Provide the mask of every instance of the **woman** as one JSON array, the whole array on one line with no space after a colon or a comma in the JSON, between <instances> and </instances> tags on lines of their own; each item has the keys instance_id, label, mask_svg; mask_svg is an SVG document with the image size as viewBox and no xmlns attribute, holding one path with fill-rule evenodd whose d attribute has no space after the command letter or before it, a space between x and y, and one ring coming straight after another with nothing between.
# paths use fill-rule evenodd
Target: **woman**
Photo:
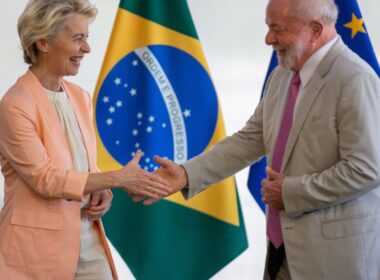
<instances>
[{"instance_id":1,"label":"woman","mask_svg":"<svg viewBox=\"0 0 380 280\"><path fill-rule=\"evenodd\" d=\"M83 57L91 51L87 41L89 24L95 17L98 10L86 0L31 0L18 20L18 30L23 49L25 62L30 65L29 69L8 91L0 103L0 160L5 181L5 193L4 206L0 214L0 279L117 279L114 265L101 223L99 219L109 208L112 197L109 186L118 186L133 195L155 198L169 193L167 183L156 175L141 170L138 164L142 152L139 151L131 162L119 170L110 172L97 173L96 162L96 146L92 121L92 104L89 94L79 87L64 80L63 76L77 75Z\"/></svg>"}]
</instances>

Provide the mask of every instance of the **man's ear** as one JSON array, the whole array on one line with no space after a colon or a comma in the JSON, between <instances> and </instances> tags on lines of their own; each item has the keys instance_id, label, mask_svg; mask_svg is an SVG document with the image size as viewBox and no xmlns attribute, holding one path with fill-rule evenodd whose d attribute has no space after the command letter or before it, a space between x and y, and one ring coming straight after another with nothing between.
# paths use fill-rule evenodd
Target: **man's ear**
<instances>
[{"instance_id":1,"label":"man's ear","mask_svg":"<svg viewBox=\"0 0 380 280\"><path fill-rule=\"evenodd\" d=\"M48 40L42 39L38 40L37 39L36 44L35 42L37 48L41 53L46 54L49 52L49 45L47 41Z\"/></svg>"},{"instance_id":2,"label":"man's ear","mask_svg":"<svg viewBox=\"0 0 380 280\"><path fill-rule=\"evenodd\" d=\"M309 25L312 31L313 37L312 35L313 41L315 41L319 39L322 33L324 26L324 25L321 21L313 20L311 21L310 21Z\"/></svg>"}]
</instances>

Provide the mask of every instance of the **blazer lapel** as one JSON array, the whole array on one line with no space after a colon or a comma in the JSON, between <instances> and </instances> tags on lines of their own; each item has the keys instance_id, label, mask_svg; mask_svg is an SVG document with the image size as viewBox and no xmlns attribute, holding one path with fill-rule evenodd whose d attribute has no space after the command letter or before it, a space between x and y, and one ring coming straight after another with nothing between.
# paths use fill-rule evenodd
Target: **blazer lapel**
<instances>
[{"instance_id":1,"label":"blazer lapel","mask_svg":"<svg viewBox=\"0 0 380 280\"><path fill-rule=\"evenodd\" d=\"M302 101L298 106L298 107L290 133L287 143L286 149L284 155L282 165L282 170L284 170L292 152L299 134L310 111L314 102L318 96L325 82L318 76L314 76L310 82L310 84L307 88L303 94L304 94Z\"/></svg>"},{"instance_id":2,"label":"blazer lapel","mask_svg":"<svg viewBox=\"0 0 380 280\"><path fill-rule=\"evenodd\" d=\"M340 38L337 41L319 64L309 83L305 89L304 95L298 107L294 121L291 129L282 163L282 171L284 170L294 148L298 137L308 115L312 108L312 106L324 86L324 82L323 78L330 70L332 63L345 47L345 46Z\"/></svg>"},{"instance_id":3,"label":"blazer lapel","mask_svg":"<svg viewBox=\"0 0 380 280\"><path fill-rule=\"evenodd\" d=\"M62 147L63 144L64 150L69 150L69 146L66 139L65 134L57 114L53 106L50 102L41 84L33 72L29 69L20 79L23 84L29 91L33 96L43 117L44 122L43 125L45 127L49 130L52 137L57 142L61 142L61 144L56 144ZM71 159L71 152L70 155L70 161Z\"/></svg>"}]
</instances>

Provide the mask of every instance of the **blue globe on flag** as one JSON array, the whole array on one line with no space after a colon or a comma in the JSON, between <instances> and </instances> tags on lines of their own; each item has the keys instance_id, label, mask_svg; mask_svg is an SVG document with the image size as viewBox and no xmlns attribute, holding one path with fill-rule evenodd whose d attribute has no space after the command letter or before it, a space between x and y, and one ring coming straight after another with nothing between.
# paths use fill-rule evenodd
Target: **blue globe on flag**
<instances>
[{"instance_id":1,"label":"blue globe on flag","mask_svg":"<svg viewBox=\"0 0 380 280\"><path fill-rule=\"evenodd\" d=\"M208 145L214 133L218 115L218 104L215 90L207 72L199 62L190 55L177 48L165 45L149 45L135 50L124 57L111 69L100 88L96 106L96 121L99 134L104 146L112 157L123 166L130 161L138 149L142 150L143 156L140 162L141 167L149 171L155 170L157 166L153 160L154 155L165 157L181 163L201 153Z\"/></svg>"}]
</instances>

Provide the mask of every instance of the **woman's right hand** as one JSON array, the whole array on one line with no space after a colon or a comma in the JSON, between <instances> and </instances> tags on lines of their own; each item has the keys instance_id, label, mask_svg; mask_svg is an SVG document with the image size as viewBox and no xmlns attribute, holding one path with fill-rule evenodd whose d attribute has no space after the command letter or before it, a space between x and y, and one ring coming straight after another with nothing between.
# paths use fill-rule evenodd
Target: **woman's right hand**
<instances>
[{"instance_id":1,"label":"woman's right hand","mask_svg":"<svg viewBox=\"0 0 380 280\"><path fill-rule=\"evenodd\" d=\"M136 196L157 199L164 197L170 194L171 190L168 182L157 175L141 169L139 165L139 161L142 155L141 150L138 150L132 160L126 165L122 168L116 172L116 180L121 188L128 192L131 196L136 197Z\"/></svg>"}]
</instances>

